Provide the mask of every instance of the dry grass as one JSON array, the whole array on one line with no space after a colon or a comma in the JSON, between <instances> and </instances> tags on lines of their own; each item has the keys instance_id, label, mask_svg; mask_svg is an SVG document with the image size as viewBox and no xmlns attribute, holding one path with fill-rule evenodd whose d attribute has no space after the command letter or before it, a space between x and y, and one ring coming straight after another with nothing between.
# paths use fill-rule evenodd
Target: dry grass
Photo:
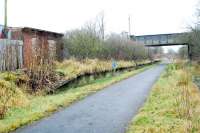
<instances>
[{"instance_id":1,"label":"dry grass","mask_svg":"<svg viewBox=\"0 0 200 133\"><path fill-rule=\"evenodd\" d=\"M52 70L53 66L48 69L48 65L33 65L23 73L23 71L13 72L8 72L0 73L0 132L6 132L15 129L20 126L41 118L45 116L63 106L67 106L76 101L90 94L102 89L106 86L135 74L144 70L148 67L142 69L136 70L132 72L123 74L119 77L104 79L103 81L91 85L87 85L83 87L73 88L68 91L61 93L53 95L46 95L40 91L36 93L30 93L30 90L43 90L43 87L49 87L54 79L52 81L52 75L54 70ZM100 72L110 70L112 70L112 61L91 60L89 59L82 61L78 61L74 59L66 60L61 63L56 62L56 72L64 75L57 79L61 78L69 79L74 78L81 74L90 73ZM117 61L118 68L134 66L135 65L133 62L125 61ZM144 61L143 63L148 63L148 61Z\"/></svg>"},{"instance_id":2,"label":"dry grass","mask_svg":"<svg viewBox=\"0 0 200 133\"><path fill-rule=\"evenodd\" d=\"M182 66L181 64L177 64L173 65L169 65L166 71L160 78L154 86L150 95L145 104L143 108L141 108L138 114L133 120L129 127L127 131L129 133L200 133L200 93L198 89L195 84L193 84L190 71Z\"/></svg>"},{"instance_id":3,"label":"dry grass","mask_svg":"<svg viewBox=\"0 0 200 133\"><path fill-rule=\"evenodd\" d=\"M34 94L46 94L42 92L44 92L47 90L51 89L51 86L61 78L63 78L62 75L60 78L59 76L55 71L53 60L49 61L50 59L46 60L38 59L36 57L37 61L33 60L32 64L23 72L22 71L16 72L8 72L0 73L0 97L1 95L0 102L0 118L3 118L6 114L6 113L11 106L14 107L14 104L9 103L12 101L12 103L15 102L27 101L26 95L30 95L25 92L34 92ZM97 59L91 60L92 59L87 59L82 61L78 61L74 59L70 59L72 60L65 60L64 62L60 63L56 62L56 67L57 72L64 74L64 78L66 79L74 78L81 74L89 73L100 72L108 70L112 70L112 65L111 61L102 61ZM118 67L127 67L135 65L131 62L125 61L118 61ZM18 97L18 99L15 98Z\"/></svg>"},{"instance_id":4,"label":"dry grass","mask_svg":"<svg viewBox=\"0 0 200 133\"><path fill-rule=\"evenodd\" d=\"M92 83L84 86L73 88L68 88L64 90L61 92L51 95L35 95L37 96L30 95L26 95L29 99L29 104L23 107L14 107L9 110L5 118L1 120L0 121L0 133L3 132L7 132L15 129L21 126L32 122L36 120L38 120L48 115L57 110L61 107L66 107L78 100L80 100L91 94L103 89L105 87L119 81L134 75L147 69L151 67L152 66L148 66L137 70L134 70L130 72L126 72L117 76L118 77L104 77L100 79L96 80Z\"/></svg>"},{"instance_id":5,"label":"dry grass","mask_svg":"<svg viewBox=\"0 0 200 133\"><path fill-rule=\"evenodd\" d=\"M4 118L6 114L9 109L15 107L19 107L27 105L28 101L28 99L27 99L25 94L17 87L12 83L8 81L2 80L0 80L0 119L3 119Z\"/></svg>"},{"instance_id":6,"label":"dry grass","mask_svg":"<svg viewBox=\"0 0 200 133\"><path fill-rule=\"evenodd\" d=\"M95 59L88 59L81 61L79 61L75 59L68 59L70 60L66 60L63 62L62 63L56 62L56 71L63 74L65 77L65 79L71 79L77 77L79 75L87 73L92 73L106 71L112 70L112 61L107 61ZM117 64L118 68L128 67L135 66L134 62L128 61L117 61ZM138 64L144 63L148 63L150 61L143 61Z\"/></svg>"}]
</instances>

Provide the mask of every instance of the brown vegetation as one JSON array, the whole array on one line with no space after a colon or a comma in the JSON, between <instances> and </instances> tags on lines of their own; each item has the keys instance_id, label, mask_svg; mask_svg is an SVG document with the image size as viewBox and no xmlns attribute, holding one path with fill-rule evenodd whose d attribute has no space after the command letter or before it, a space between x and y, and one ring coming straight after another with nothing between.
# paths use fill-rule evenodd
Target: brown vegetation
<instances>
[{"instance_id":1,"label":"brown vegetation","mask_svg":"<svg viewBox=\"0 0 200 133\"><path fill-rule=\"evenodd\" d=\"M171 132L176 133L200 133L200 110L199 112L200 104L200 94L199 90L196 85L192 82L191 67L187 67L181 63L173 64L168 66L165 73L161 77L154 86L151 93L144 106L136 116L130 126L129 125L128 133L142 133L140 132L149 133L167 133Z\"/></svg>"}]
</instances>

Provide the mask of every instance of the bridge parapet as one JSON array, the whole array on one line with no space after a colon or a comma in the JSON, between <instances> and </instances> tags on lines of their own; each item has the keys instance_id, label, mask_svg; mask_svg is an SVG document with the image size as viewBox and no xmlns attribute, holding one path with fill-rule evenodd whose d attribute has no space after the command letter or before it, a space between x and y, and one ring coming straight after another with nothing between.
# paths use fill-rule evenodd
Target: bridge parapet
<instances>
[{"instance_id":1,"label":"bridge parapet","mask_svg":"<svg viewBox=\"0 0 200 133\"><path fill-rule=\"evenodd\" d=\"M138 42L142 44L145 44L147 46L162 46L177 45L184 45L185 43L181 41L180 37L185 33L174 33L172 34L165 34L149 35L135 36L131 36L131 38Z\"/></svg>"}]
</instances>

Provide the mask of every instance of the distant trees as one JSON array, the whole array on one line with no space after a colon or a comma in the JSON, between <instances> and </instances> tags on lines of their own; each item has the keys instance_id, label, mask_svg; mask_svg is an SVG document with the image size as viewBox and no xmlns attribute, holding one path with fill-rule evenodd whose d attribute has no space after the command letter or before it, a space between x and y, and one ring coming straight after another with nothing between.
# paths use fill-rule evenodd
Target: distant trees
<instances>
[{"instance_id":1,"label":"distant trees","mask_svg":"<svg viewBox=\"0 0 200 133\"><path fill-rule=\"evenodd\" d=\"M197 27L196 27L190 31L192 32L188 34L188 41L190 45L191 51L190 50L191 54L191 58L194 60L200 61L200 29Z\"/></svg>"},{"instance_id":2,"label":"distant trees","mask_svg":"<svg viewBox=\"0 0 200 133\"><path fill-rule=\"evenodd\" d=\"M170 48L169 50L168 48L168 54L171 55L176 55L176 53L174 49Z\"/></svg>"},{"instance_id":3,"label":"distant trees","mask_svg":"<svg viewBox=\"0 0 200 133\"><path fill-rule=\"evenodd\" d=\"M80 29L69 31L65 34L64 40L64 44L66 49L70 56L80 59L91 58L97 58L105 60L109 59L124 60L132 60L136 61L143 60L150 58L152 58L152 54L150 53L154 53L151 49L147 49L144 45L140 44L139 44L120 34L117 34L113 33L109 35L105 36L105 28L104 15L102 12L97 18L94 22L89 22Z\"/></svg>"},{"instance_id":4,"label":"distant trees","mask_svg":"<svg viewBox=\"0 0 200 133\"><path fill-rule=\"evenodd\" d=\"M178 54L173 48L169 48L167 51L167 53L165 53L165 57L166 57L171 60L173 60L177 59L178 55Z\"/></svg>"},{"instance_id":5,"label":"distant trees","mask_svg":"<svg viewBox=\"0 0 200 133\"><path fill-rule=\"evenodd\" d=\"M198 10L197 19L197 23L196 21L195 26L190 28L190 32L185 34L182 39L189 44L190 48L190 58L193 60L200 61L200 10Z\"/></svg>"},{"instance_id":6,"label":"distant trees","mask_svg":"<svg viewBox=\"0 0 200 133\"><path fill-rule=\"evenodd\" d=\"M89 58L110 59L115 58L113 59L122 60L143 60L148 58L148 50L141 44L139 45L132 41L117 34L112 34L108 36L105 40L103 40L96 34L87 29L80 29L82 30L77 30L71 31L66 33L64 40L64 42L65 46L69 53L69 55L79 59Z\"/></svg>"},{"instance_id":7,"label":"distant trees","mask_svg":"<svg viewBox=\"0 0 200 133\"><path fill-rule=\"evenodd\" d=\"M106 57L112 58L126 60L143 60L148 58L147 49L143 46L145 45L139 44L135 44L137 43L127 38L117 34L111 34L105 41L105 48L108 50L106 54L108 56Z\"/></svg>"},{"instance_id":8,"label":"distant trees","mask_svg":"<svg viewBox=\"0 0 200 133\"><path fill-rule=\"evenodd\" d=\"M193 28L192 26L190 32L184 34L181 39L182 39L183 42L187 42L188 44L190 49L187 52L187 53L192 60L200 61L200 29L197 27ZM178 51L181 52L183 52L183 48L180 50L182 51ZM180 53L178 54L182 54L184 53ZM184 50L186 49L185 47Z\"/></svg>"},{"instance_id":9,"label":"distant trees","mask_svg":"<svg viewBox=\"0 0 200 133\"><path fill-rule=\"evenodd\" d=\"M159 56L161 56L164 52L163 48L161 47L157 47L153 48L153 53Z\"/></svg>"},{"instance_id":10,"label":"distant trees","mask_svg":"<svg viewBox=\"0 0 200 133\"><path fill-rule=\"evenodd\" d=\"M178 52L178 55L180 59L187 59L188 57L188 48L185 46L184 46L180 48Z\"/></svg>"}]
</instances>

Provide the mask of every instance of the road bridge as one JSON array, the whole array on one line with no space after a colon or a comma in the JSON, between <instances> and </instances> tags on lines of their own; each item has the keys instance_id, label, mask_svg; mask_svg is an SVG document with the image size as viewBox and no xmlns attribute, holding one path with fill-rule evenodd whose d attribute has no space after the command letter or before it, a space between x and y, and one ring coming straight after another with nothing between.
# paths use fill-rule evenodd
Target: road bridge
<instances>
[{"instance_id":1,"label":"road bridge","mask_svg":"<svg viewBox=\"0 0 200 133\"><path fill-rule=\"evenodd\" d=\"M191 54L190 49L190 45L186 42L182 41L184 40L180 38L186 33L173 33L169 34L161 34L147 35L143 35L137 36L131 35L130 38L135 41L141 44L143 44L147 47L151 47L168 46L184 45L188 46L188 55L190 58Z\"/></svg>"},{"instance_id":2,"label":"road bridge","mask_svg":"<svg viewBox=\"0 0 200 133\"><path fill-rule=\"evenodd\" d=\"M145 45L146 46L154 47L159 46L166 46L181 45L189 45L185 42L181 41L180 37L181 38L185 33L172 33L170 34L162 34L148 35L144 35L136 36L132 35L131 38L132 39L140 43Z\"/></svg>"}]
</instances>

